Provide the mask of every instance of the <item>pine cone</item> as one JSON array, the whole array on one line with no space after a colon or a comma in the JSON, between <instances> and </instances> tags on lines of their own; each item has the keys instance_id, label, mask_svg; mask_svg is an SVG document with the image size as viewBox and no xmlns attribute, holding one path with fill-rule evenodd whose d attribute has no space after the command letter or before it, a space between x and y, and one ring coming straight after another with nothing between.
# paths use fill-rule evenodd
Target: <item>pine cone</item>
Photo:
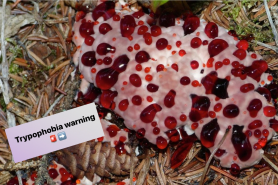
<instances>
[{"instance_id":1,"label":"pine cone","mask_svg":"<svg viewBox=\"0 0 278 185\"><path fill-rule=\"evenodd\" d=\"M81 179L85 176L92 181L95 173L102 177L110 177L113 175L128 175L130 170L131 164L131 156L128 154L124 154L118 155L115 148L110 146L112 145L108 142L101 143L103 142L87 141L89 142L79 144L62 150L57 152L56 154L58 157L60 163L65 166L70 170L73 175L80 179ZM136 164L138 160L135 156L133 163Z\"/></svg>"},{"instance_id":2,"label":"pine cone","mask_svg":"<svg viewBox=\"0 0 278 185\"><path fill-rule=\"evenodd\" d=\"M0 174L0 185L6 185L8 180L12 178L13 175L11 173L7 171L1 171Z\"/></svg>"}]
</instances>

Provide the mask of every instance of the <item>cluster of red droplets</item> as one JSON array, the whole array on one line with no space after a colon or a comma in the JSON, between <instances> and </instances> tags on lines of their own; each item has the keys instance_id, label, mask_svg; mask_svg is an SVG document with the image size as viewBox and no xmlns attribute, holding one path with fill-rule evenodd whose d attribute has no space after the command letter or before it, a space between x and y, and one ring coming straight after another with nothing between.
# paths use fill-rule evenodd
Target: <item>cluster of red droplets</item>
<instances>
[{"instance_id":1,"label":"cluster of red droplets","mask_svg":"<svg viewBox=\"0 0 278 185\"><path fill-rule=\"evenodd\" d=\"M73 180L73 175L68 172L64 167L60 167L58 168L57 164L52 164L54 165L50 165L51 167L48 171L49 176L53 179L55 179L60 175L61 177L60 178L61 183L62 181L61 185L76 185L76 184Z\"/></svg>"},{"instance_id":2,"label":"cluster of red droplets","mask_svg":"<svg viewBox=\"0 0 278 185\"><path fill-rule=\"evenodd\" d=\"M79 26L76 30L84 41L83 51L79 50L81 70L86 80L93 82L101 91L99 101L102 106L115 111L124 118L129 118L136 114L139 118L127 123L127 127L137 131L136 136L140 139L145 137L162 149L166 148L169 140L175 142L179 140L179 134L176 127L187 124L191 129L195 130L203 145L212 150L220 132L224 132L218 118L223 117L232 124L232 134L230 140L239 159L244 162L249 160L253 150L258 150L265 146L267 139L271 133L267 122L271 119L270 126L277 129L278 122L273 118L276 113L275 107L268 105L273 97L269 89L264 85L269 84L272 79L270 75L266 78L267 63L254 53L249 55L247 51L248 42L243 40L238 42L236 38L225 33L229 38L223 39L224 32L213 22L205 23L201 22L198 17L191 15L183 19L182 25L177 25L175 16L170 13L163 13L158 20L157 24L144 13L139 11L128 15L122 15L115 12L115 4L109 0L97 6L92 13L92 18L85 17L81 12L78 17ZM236 97L250 96L250 93L257 93L266 99L256 96L248 98L249 102L243 109L240 105ZM237 120L241 116L249 117L250 123L233 123L229 120ZM113 138L119 129L111 125L106 129ZM219 149L215 155L221 157L228 152L223 149ZM236 89L239 96L230 95L231 85ZM169 58L173 56L173 61L163 62L162 55ZM196 55L200 53L200 58L185 58L192 53ZM249 141L250 136L257 138L258 142L254 144ZM243 165L233 164L235 171ZM178 31L177 26L182 27L182 34ZM185 96L189 97L188 102L184 102ZM180 102L187 104L181 108ZM118 148L123 148L120 140ZM166 112L172 110L173 115ZM235 83L241 84L236 88ZM172 77L179 77L171 81ZM91 36L96 34L95 39ZM228 103L223 101L229 99ZM122 46L118 44L126 43ZM262 86L258 88L258 83ZM177 90L182 88L187 90ZM185 108L190 105L189 109Z\"/></svg>"},{"instance_id":3,"label":"cluster of red droplets","mask_svg":"<svg viewBox=\"0 0 278 185\"><path fill-rule=\"evenodd\" d=\"M58 182L62 185L75 185L77 184L74 179L72 174L71 174L61 165L54 162L54 164L50 165L48 171L49 176L55 181L53 182ZM38 176L36 171L33 171L30 175L28 180L24 179L22 179L23 185L35 185L35 182ZM16 177L14 177L7 182L7 185L19 185L18 178Z\"/></svg>"},{"instance_id":4,"label":"cluster of red droplets","mask_svg":"<svg viewBox=\"0 0 278 185\"><path fill-rule=\"evenodd\" d=\"M127 152L125 148L125 142L127 141L127 137L123 134L118 137L119 138L118 140L114 140L113 145L114 143L117 154L122 155L120 154L125 154ZM119 133L118 133L119 131L124 132L129 132L129 130L127 129L122 130L117 126L114 124L110 124L112 125L107 126L106 131L107 131L110 138L112 138L116 137ZM103 140L98 140L101 141ZM123 110L123 107L122 108Z\"/></svg>"}]
</instances>

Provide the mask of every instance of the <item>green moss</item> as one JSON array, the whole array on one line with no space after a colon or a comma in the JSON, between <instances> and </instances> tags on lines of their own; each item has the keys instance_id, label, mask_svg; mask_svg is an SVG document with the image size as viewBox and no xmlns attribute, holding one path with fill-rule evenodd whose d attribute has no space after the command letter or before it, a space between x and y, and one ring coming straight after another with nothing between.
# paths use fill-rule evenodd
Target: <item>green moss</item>
<instances>
[{"instance_id":1,"label":"green moss","mask_svg":"<svg viewBox=\"0 0 278 185\"><path fill-rule=\"evenodd\" d=\"M240 7L236 6L238 5L233 3L235 2L227 1L222 1L227 5L225 6L221 9L225 16L230 17L234 20L237 19L238 16L240 11Z\"/></svg>"},{"instance_id":2,"label":"green moss","mask_svg":"<svg viewBox=\"0 0 278 185\"><path fill-rule=\"evenodd\" d=\"M12 63L11 63L9 67L9 73L14 74L18 74L16 73L22 72L23 69L19 67L19 65Z\"/></svg>"},{"instance_id":3,"label":"green moss","mask_svg":"<svg viewBox=\"0 0 278 185\"><path fill-rule=\"evenodd\" d=\"M49 69L53 69L54 67L54 65L52 63L49 67L48 65L46 69L48 72Z\"/></svg>"},{"instance_id":4,"label":"green moss","mask_svg":"<svg viewBox=\"0 0 278 185\"><path fill-rule=\"evenodd\" d=\"M52 49L50 54L48 55L52 55L56 57L57 57L57 53L56 50Z\"/></svg>"},{"instance_id":5,"label":"green moss","mask_svg":"<svg viewBox=\"0 0 278 185\"><path fill-rule=\"evenodd\" d=\"M240 7L235 7L228 13L234 18L232 19L236 19L238 16L240 11Z\"/></svg>"},{"instance_id":6,"label":"green moss","mask_svg":"<svg viewBox=\"0 0 278 185\"><path fill-rule=\"evenodd\" d=\"M44 32L45 32L46 28L46 26L47 25L44 24L40 25L41 31Z\"/></svg>"},{"instance_id":7,"label":"green moss","mask_svg":"<svg viewBox=\"0 0 278 185\"><path fill-rule=\"evenodd\" d=\"M20 85L20 82L16 80L12 79L10 79L12 82L12 87L16 87Z\"/></svg>"},{"instance_id":8,"label":"green moss","mask_svg":"<svg viewBox=\"0 0 278 185\"><path fill-rule=\"evenodd\" d=\"M259 0L243 0L242 2L242 6L243 5L248 9L253 8L251 7L255 6L258 1Z\"/></svg>"},{"instance_id":9,"label":"green moss","mask_svg":"<svg viewBox=\"0 0 278 185\"><path fill-rule=\"evenodd\" d=\"M271 30L263 30L265 31L260 31L254 32L254 37L255 35L256 40L266 43L268 43L273 41L273 34Z\"/></svg>"},{"instance_id":10,"label":"green moss","mask_svg":"<svg viewBox=\"0 0 278 185\"><path fill-rule=\"evenodd\" d=\"M239 15L240 9L240 8L237 3L237 1L226 0L222 2L226 5L221 9L225 16L229 17L231 19L230 22L230 28L231 30L235 30L237 34L241 38L248 35L253 35L255 39L255 40L266 43L274 41L273 40L273 34L269 25L269 21L258 21L259 17L253 20L249 17L248 17L251 22L252 20L252 23L246 23L246 21L239 23L237 19ZM257 4L258 0L245 0L241 1L241 3L249 13ZM260 25L261 28L254 26L255 24Z\"/></svg>"},{"instance_id":11,"label":"green moss","mask_svg":"<svg viewBox=\"0 0 278 185\"><path fill-rule=\"evenodd\" d=\"M10 38L6 38L6 41L10 43L14 46L16 46L17 45L15 40Z\"/></svg>"},{"instance_id":12,"label":"green moss","mask_svg":"<svg viewBox=\"0 0 278 185\"><path fill-rule=\"evenodd\" d=\"M255 37L255 40L266 43L272 42L273 40L273 34L271 30L267 29L261 30L249 24L249 25L246 26L240 25L231 26L230 28L231 30L235 30L238 36L239 34L240 38L241 36L245 36L251 34Z\"/></svg>"},{"instance_id":13,"label":"green moss","mask_svg":"<svg viewBox=\"0 0 278 185\"><path fill-rule=\"evenodd\" d=\"M22 52L22 50L20 46L18 45L17 44L15 40L10 38L6 38L6 41L10 43L11 43L12 46L9 47L9 53L10 51L13 55L12 54L13 59L16 58L21 58L23 57Z\"/></svg>"},{"instance_id":14,"label":"green moss","mask_svg":"<svg viewBox=\"0 0 278 185\"><path fill-rule=\"evenodd\" d=\"M27 79L24 75L23 77L23 81L21 86L23 87L28 83ZM24 90L25 88L22 89Z\"/></svg>"},{"instance_id":15,"label":"green moss","mask_svg":"<svg viewBox=\"0 0 278 185\"><path fill-rule=\"evenodd\" d=\"M18 102L12 98L11 100L10 100L13 104L18 105Z\"/></svg>"},{"instance_id":16,"label":"green moss","mask_svg":"<svg viewBox=\"0 0 278 185\"><path fill-rule=\"evenodd\" d=\"M6 112L6 105L4 100L3 93L0 97L0 104L4 112L5 110Z\"/></svg>"},{"instance_id":17,"label":"green moss","mask_svg":"<svg viewBox=\"0 0 278 185\"><path fill-rule=\"evenodd\" d=\"M18 45L14 46L13 46L9 48L9 53L10 51L13 55L12 54L13 59L18 58L23 58L22 51L21 47Z\"/></svg>"}]
</instances>

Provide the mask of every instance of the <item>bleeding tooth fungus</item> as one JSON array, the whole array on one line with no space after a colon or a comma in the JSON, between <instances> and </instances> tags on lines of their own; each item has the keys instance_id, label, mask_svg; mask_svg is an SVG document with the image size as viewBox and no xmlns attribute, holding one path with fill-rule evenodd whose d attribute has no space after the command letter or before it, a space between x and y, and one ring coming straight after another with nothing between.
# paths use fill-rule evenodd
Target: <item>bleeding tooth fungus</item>
<instances>
[{"instance_id":1,"label":"bleeding tooth fungus","mask_svg":"<svg viewBox=\"0 0 278 185\"><path fill-rule=\"evenodd\" d=\"M149 15L142 12L116 14L114 2L107 1L98 5L93 11L88 13L83 18L79 16L74 25L74 42L79 48L73 60L86 80L102 90L99 103L106 108L112 109L125 120L126 127L135 130L139 139L144 137L161 149L165 149L169 141L169 131L173 132L179 127L193 130L204 146L213 151L225 133L226 127L231 126L229 134L214 156L219 159L222 166L231 168L231 174L236 174L240 169L248 167L260 161L262 157L262 149L278 127L275 107L269 104L277 93L277 86L269 85L273 78L265 72L268 66L261 56L253 53L247 52L248 42L243 40L238 41L223 28L212 22L207 23L195 16L189 16L176 25L175 17L169 13L161 15L156 25L149 25L152 19ZM171 141L179 141L178 132L174 138L171 134ZM109 133L113 135L111 128ZM99 24L94 24L95 20Z\"/></svg>"}]
</instances>

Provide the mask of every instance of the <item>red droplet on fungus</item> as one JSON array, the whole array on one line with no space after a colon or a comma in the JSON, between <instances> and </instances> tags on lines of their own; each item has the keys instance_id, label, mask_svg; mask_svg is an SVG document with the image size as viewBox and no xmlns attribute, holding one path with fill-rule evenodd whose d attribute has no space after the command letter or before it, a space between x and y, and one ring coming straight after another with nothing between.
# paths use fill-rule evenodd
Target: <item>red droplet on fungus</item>
<instances>
[{"instance_id":1,"label":"red droplet on fungus","mask_svg":"<svg viewBox=\"0 0 278 185\"><path fill-rule=\"evenodd\" d=\"M118 106L121 111L125 111L128 107L129 103L127 99L123 99L125 100L120 101Z\"/></svg>"},{"instance_id":2,"label":"red droplet on fungus","mask_svg":"<svg viewBox=\"0 0 278 185\"><path fill-rule=\"evenodd\" d=\"M200 47L202 43L202 40L198 37L196 37L192 39L190 45L191 43L191 47L195 49Z\"/></svg>"},{"instance_id":3,"label":"red droplet on fungus","mask_svg":"<svg viewBox=\"0 0 278 185\"><path fill-rule=\"evenodd\" d=\"M159 136L158 138L157 136L156 143L157 147L160 149L165 149L166 148L168 144L166 139L161 136Z\"/></svg>"},{"instance_id":4,"label":"red droplet on fungus","mask_svg":"<svg viewBox=\"0 0 278 185\"><path fill-rule=\"evenodd\" d=\"M160 27L156 25L155 25L151 27L151 35L155 37L159 36L159 34L160 36L162 32Z\"/></svg>"},{"instance_id":5,"label":"red droplet on fungus","mask_svg":"<svg viewBox=\"0 0 278 185\"><path fill-rule=\"evenodd\" d=\"M190 16L192 17L187 17L184 21L183 30L184 28L184 35L190 34L192 33L199 27L200 23L200 19L196 16Z\"/></svg>"},{"instance_id":6,"label":"red droplet on fungus","mask_svg":"<svg viewBox=\"0 0 278 185\"><path fill-rule=\"evenodd\" d=\"M106 1L102 3L95 7L93 11L92 16L95 21L97 21L98 18L102 16L104 19L105 20L106 20L114 16L115 12L115 3L111 1Z\"/></svg>"},{"instance_id":7,"label":"red droplet on fungus","mask_svg":"<svg viewBox=\"0 0 278 185\"><path fill-rule=\"evenodd\" d=\"M152 104L148 106L141 112L140 117L141 121L143 121L145 123L151 123L153 120L157 112L161 111L162 109L162 107L158 104L154 103L156 104Z\"/></svg>"},{"instance_id":8,"label":"red droplet on fungus","mask_svg":"<svg viewBox=\"0 0 278 185\"><path fill-rule=\"evenodd\" d=\"M274 117L276 115L276 111L275 107L271 106L267 106L263 108L264 115L268 117Z\"/></svg>"},{"instance_id":9,"label":"red droplet on fungus","mask_svg":"<svg viewBox=\"0 0 278 185\"><path fill-rule=\"evenodd\" d=\"M86 13L85 15L85 12L82 11L78 11L76 14L75 18L76 22L77 22L85 17Z\"/></svg>"},{"instance_id":10,"label":"red droplet on fungus","mask_svg":"<svg viewBox=\"0 0 278 185\"><path fill-rule=\"evenodd\" d=\"M221 39L215 39L211 41L208 46L208 51L210 55L210 57L213 57L217 55L227 48L228 48L229 45L225 40Z\"/></svg>"},{"instance_id":11,"label":"red droplet on fungus","mask_svg":"<svg viewBox=\"0 0 278 185\"><path fill-rule=\"evenodd\" d=\"M218 37L218 26L213 22L209 22L206 26L204 32L205 30L206 35L210 38L213 38Z\"/></svg>"},{"instance_id":12,"label":"red droplet on fungus","mask_svg":"<svg viewBox=\"0 0 278 185\"><path fill-rule=\"evenodd\" d=\"M240 49L247 50L249 45L247 41L245 40L241 40L237 43L236 47Z\"/></svg>"},{"instance_id":13,"label":"red droplet on fungus","mask_svg":"<svg viewBox=\"0 0 278 185\"><path fill-rule=\"evenodd\" d=\"M135 12L131 15L135 18L140 19L140 17L144 16L146 14L142 11L138 11L136 12Z\"/></svg>"},{"instance_id":14,"label":"red droplet on fungus","mask_svg":"<svg viewBox=\"0 0 278 185\"><path fill-rule=\"evenodd\" d=\"M120 26L122 37L127 37L127 38L132 35L135 29L136 25L136 23L134 17L130 15L127 15L123 17L120 22Z\"/></svg>"},{"instance_id":15,"label":"red droplet on fungus","mask_svg":"<svg viewBox=\"0 0 278 185\"><path fill-rule=\"evenodd\" d=\"M230 172L233 176L238 176L240 173L240 167L235 163L231 165Z\"/></svg>"},{"instance_id":16,"label":"red droplet on fungus","mask_svg":"<svg viewBox=\"0 0 278 185\"><path fill-rule=\"evenodd\" d=\"M232 54L241 60L245 59L247 54L246 55L246 51L242 49L238 49Z\"/></svg>"},{"instance_id":17,"label":"red droplet on fungus","mask_svg":"<svg viewBox=\"0 0 278 185\"><path fill-rule=\"evenodd\" d=\"M99 27L99 32L104 35L111 30L112 30L112 27L107 23L102 23Z\"/></svg>"},{"instance_id":18,"label":"red droplet on fungus","mask_svg":"<svg viewBox=\"0 0 278 185\"><path fill-rule=\"evenodd\" d=\"M198 69L199 65L199 64L196 60L192 60L194 61L191 61L190 66L191 64L191 67L193 70Z\"/></svg>"},{"instance_id":19,"label":"red droplet on fungus","mask_svg":"<svg viewBox=\"0 0 278 185\"><path fill-rule=\"evenodd\" d=\"M108 132L110 137L115 137L116 136L118 131L120 131L120 129L115 125L109 125L106 129Z\"/></svg>"}]
</instances>

